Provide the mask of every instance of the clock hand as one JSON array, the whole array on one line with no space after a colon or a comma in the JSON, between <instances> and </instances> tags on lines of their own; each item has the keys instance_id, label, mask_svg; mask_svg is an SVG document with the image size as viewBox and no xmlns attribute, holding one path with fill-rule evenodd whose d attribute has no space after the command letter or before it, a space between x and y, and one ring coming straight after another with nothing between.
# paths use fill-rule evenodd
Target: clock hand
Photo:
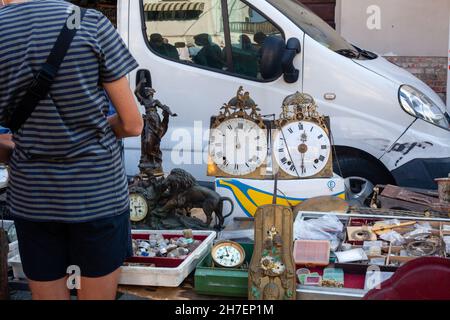
<instances>
[{"instance_id":1,"label":"clock hand","mask_svg":"<svg viewBox=\"0 0 450 320\"><path fill-rule=\"evenodd\" d=\"M285 135L284 130L282 127L280 131L281 132L284 143L285 146L289 157L291 161L292 163L293 161L293 160L292 156L290 152L289 146L286 139ZM300 174L299 174L296 166L294 165L295 172L298 177L300 177Z\"/></svg>"},{"instance_id":2,"label":"clock hand","mask_svg":"<svg viewBox=\"0 0 450 320\"><path fill-rule=\"evenodd\" d=\"M301 140L303 143L307 142L308 137L306 133L306 129L303 134L301 136Z\"/></svg>"},{"instance_id":3,"label":"clock hand","mask_svg":"<svg viewBox=\"0 0 450 320\"><path fill-rule=\"evenodd\" d=\"M241 146L239 142L239 133L237 129L235 132L235 137L236 149L240 149Z\"/></svg>"},{"instance_id":4,"label":"clock hand","mask_svg":"<svg viewBox=\"0 0 450 320\"><path fill-rule=\"evenodd\" d=\"M305 153L301 153L301 165L302 173L305 173L305 167L304 163L305 157Z\"/></svg>"}]
</instances>

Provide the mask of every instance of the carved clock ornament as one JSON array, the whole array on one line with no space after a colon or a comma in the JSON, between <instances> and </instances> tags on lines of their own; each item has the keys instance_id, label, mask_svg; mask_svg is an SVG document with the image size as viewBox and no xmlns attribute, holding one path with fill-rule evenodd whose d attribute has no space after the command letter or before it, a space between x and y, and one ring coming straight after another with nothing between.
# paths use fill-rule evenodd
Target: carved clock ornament
<instances>
[{"instance_id":1,"label":"carved clock ornament","mask_svg":"<svg viewBox=\"0 0 450 320\"><path fill-rule=\"evenodd\" d=\"M232 177L258 179L262 179L266 178L265 173L268 148L267 129L261 116L260 111L255 102L250 98L250 94L246 92L240 87L236 96L221 108L219 115L212 120L209 146L208 175L218 177Z\"/></svg>"},{"instance_id":2,"label":"carved clock ornament","mask_svg":"<svg viewBox=\"0 0 450 320\"><path fill-rule=\"evenodd\" d=\"M329 178L333 176L332 155L332 148L329 134L329 130L324 116L320 115L317 111L317 106L312 96L298 92L285 98L280 117L276 122L277 129L273 136L273 153L276 163L279 167L279 179L320 178Z\"/></svg>"},{"instance_id":3,"label":"carved clock ornament","mask_svg":"<svg viewBox=\"0 0 450 320\"><path fill-rule=\"evenodd\" d=\"M293 214L290 208L278 205L267 205L258 208L255 217L255 244L249 270L248 295L249 300L296 300L296 283L295 272L296 268L293 256Z\"/></svg>"}]
</instances>

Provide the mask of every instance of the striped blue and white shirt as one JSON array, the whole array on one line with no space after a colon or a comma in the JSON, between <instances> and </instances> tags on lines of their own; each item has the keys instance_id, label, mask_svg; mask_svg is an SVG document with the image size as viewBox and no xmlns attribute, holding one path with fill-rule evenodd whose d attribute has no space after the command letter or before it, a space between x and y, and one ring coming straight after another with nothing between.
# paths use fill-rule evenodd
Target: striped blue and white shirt
<instances>
[{"instance_id":1,"label":"striped blue and white shirt","mask_svg":"<svg viewBox=\"0 0 450 320\"><path fill-rule=\"evenodd\" d=\"M100 84L117 80L136 68L137 64L113 26L105 16L96 10L88 10L63 63L47 98L41 101L32 115L13 138L16 145L10 164L10 181L7 196L9 210L13 216L35 221L82 222L123 214L129 207L127 180L118 142L107 120L109 101ZM34 0L34 1L8 5L0 9L0 125L5 126L7 116L23 96L26 88L47 58L73 5L61 0Z\"/></svg>"}]
</instances>

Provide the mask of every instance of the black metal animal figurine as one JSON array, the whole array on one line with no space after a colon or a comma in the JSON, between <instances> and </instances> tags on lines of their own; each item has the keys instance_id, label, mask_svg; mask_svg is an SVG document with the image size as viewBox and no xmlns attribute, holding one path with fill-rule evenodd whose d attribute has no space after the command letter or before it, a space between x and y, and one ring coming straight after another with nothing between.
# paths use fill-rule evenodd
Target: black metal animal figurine
<instances>
[{"instance_id":1,"label":"black metal animal figurine","mask_svg":"<svg viewBox=\"0 0 450 320\"><path fill-rule=\"evenodd\" d=\"M207 218L206 224L209 226L213 219L213 215L214 213L218 221L214 228L218 229L222 229L226 218L230 216L234 209L234 205L231 199L225 197L221 197L218 193L208 188L200 186L192 175L184 170L180 169L174 169L162 182L159 187L160 191L165 192L169 195L166 204L162 207L160 211L169 212L176 210L182 210L189 216L192 209L197 208L202 208ZM224 216L223 213L223 202L228 201L231 205L231 212Z\"/></svg>"}]
</instances>

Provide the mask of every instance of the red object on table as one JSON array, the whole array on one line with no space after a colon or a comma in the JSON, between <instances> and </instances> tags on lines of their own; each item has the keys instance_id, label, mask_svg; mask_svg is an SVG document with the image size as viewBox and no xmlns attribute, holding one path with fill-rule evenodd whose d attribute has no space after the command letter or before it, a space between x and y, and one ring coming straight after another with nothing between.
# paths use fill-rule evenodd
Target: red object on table
<instances>
[{"instance_id":1,"label":"red object on table","mask_svg":"<svg viewBox=\"0 0 450 320\"><path fill-rule=\"evenodd\" d=\"M381 284L381 289L374 289L368 292L363 300L450 300L450 259L439 258L435 257L426 257L413 260L400 267L394 275L388 280Z\"/></svg>"},{"instance_id":2,"label":"red object on table","mask_svg":"<svg viewBox=\"0 0 450 320\"><path fill-rule=\"evenodd\" d=\"M126 260L126 262L131 263L150 264L154 264L158 268L177 268L183 263L185 259L179 258L157 257L131 257ZM132 238L136 240L149 240L149 234L132 234ZM182 234L178 235L168 234L170 235L163 234L164 239L168 239L184 237ZM198 240L203 242L208 236L194 236L193 239Z\"/></svg>"}]
</instances>

